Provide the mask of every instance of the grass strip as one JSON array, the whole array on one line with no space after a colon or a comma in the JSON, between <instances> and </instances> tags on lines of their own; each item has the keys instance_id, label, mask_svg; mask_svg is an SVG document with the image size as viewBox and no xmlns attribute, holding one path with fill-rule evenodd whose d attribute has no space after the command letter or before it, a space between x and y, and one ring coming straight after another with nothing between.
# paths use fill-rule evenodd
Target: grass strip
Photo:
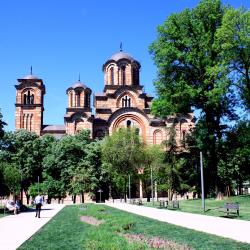
<instances>
[{"instance_id":1,"label":"grass strip","mask_svg":"<svg viewBox=\"0 0 250 250\"><path fill-rule=\"evenodd\" d=\"M250 249L250 245L232 240L188 229L136 215L125 212L103 205L87 204L89 205L71 206L67 206L62 210L45 226L29 240L24 243L19 249L25 250L36 249L67 249L110 250L122 250L157 249L149 247L145 242L129 242L125 236L126 234L135 235L143 235L146 239L150 239L158 237L160 241L164 240L173 243L177 247L171 249L185 249L185 247L192 249L214 249L218 250L231 249ZM103 223L97 226L91 225L80 220L81 216L90 216L103 221Z\"/></svg>"}]
</instances>

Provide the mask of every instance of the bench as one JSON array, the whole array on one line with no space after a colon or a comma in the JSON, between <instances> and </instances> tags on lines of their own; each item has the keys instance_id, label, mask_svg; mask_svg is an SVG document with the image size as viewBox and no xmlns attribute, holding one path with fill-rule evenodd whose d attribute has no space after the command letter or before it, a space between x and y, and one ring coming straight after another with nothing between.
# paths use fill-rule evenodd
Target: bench
<instances>
[{"instance_id":1,"label":"bench","mask_svg":"<svg viewBox=\"0 0 250 250\"><path fill-rule=\"evenodd\" d=\"M171 201L167 201L161 200L159 202L160 208L166 208L171 207L173 209L179 209L179 201L175 200Z\"/></svg>"},{"instance_id":2,"label":"bench","mask_svg":"<svg viewBox=\"0 0 250 250\"><path fill-rule=\"evenodd\" d=\"M224 212L224 213L228 215L226 216L233 215L237 215L239 218L239 203L225 203L223 207L220 208L220 212Z\"/></svg>"},{"instance_id":3,"label":"bench","mask_svg":"<svg viewBox=\"0 0 250 250\"><path fill-rule=\"evenodd\" d=\"M173 200L171 203L173 209L179 209L179 201L177 200Z\"/></svg>"},{"instance_id":4,"label":"bench","mask_svg":"<svg viewBox=\"0 0 250 250\"><path fill-rule=\"evenodd\" d=\"M140 199L137 200L137 205L143 205L142 200Z\"/></svg>"},{"instance_id":5,"label":"bench","mask_svg":"<svg viewBox=\"0 0 250 250\"><path fill-rule=\"evenodd\" d=\"M160 200L159 202L160 208L167 208L168 206L168 201Z\"/></svg>"},{"instance_id":6,"label":"bench","mask_svg":"<svg viewBox=\"0 0 250 250\"><path fill-rule=\"evenodd\" d=\"M141 199L135 200L137 199L133 199L132 202L132 204L140 205L144 205L143 204Z\"/></svg>"}]
</instances>

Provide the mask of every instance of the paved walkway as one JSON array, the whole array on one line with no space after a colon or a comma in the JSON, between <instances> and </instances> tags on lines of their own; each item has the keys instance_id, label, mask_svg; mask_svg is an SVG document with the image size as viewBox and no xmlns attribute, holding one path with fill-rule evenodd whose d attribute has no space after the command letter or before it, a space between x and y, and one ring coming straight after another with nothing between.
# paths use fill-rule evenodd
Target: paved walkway
<instances>
[{"instance_id":1,"label":"paved walkway","mask_svg":"<svg viewBox=\"0 0 250 250\"><path fill-rule=\"evenodd\" d=\"M123 203L106 203L106 205L122 210L154 219L176 225L208 233L243 242L250 243L250 221L245 221L236 219L232 219L201 215L174 211L164 209L160 209L142 206L134 205Z\"/></svg>"},{"instance_id":2,"label":"paved walkway","mask_svg":"<svg viewBox=\"0 0 250 250\"><path fill-rule=\"evenodd\" d=\"M0 219L0 250L15 250L21 245L28 239L43 226L54 216L65 206L61 204L45 204L42 208L41 214L41 218L35 218L35 210L21 213L16 215L11 215L1 218Z\"/></svg>"}]
</instances>

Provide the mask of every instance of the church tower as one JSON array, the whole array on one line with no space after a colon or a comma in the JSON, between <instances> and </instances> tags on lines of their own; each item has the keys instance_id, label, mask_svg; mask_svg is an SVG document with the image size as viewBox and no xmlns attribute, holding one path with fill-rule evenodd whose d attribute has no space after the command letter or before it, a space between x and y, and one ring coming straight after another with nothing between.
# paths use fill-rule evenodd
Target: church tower
<instances>
[{"instance_id":1,"label":"church tower","mask_svg":"<svg viewBox=\"0 0 250 250\"><path fill-rule=\"evenodd\" d=\"M96 111L96 118L94 122L94 135L99 138L106 134L110 134L118 128L121 127L135 127L139 134L141 135L145 142L149 140L150 134L149 136L150 117L151 119L150 108L151 102L153 98L148 95L143 91L143 87L140 83L140 72L141 64L129 54L124 52L121 47L120 51L112 55L104 64L102 68L104 75L104 89L102 93L96 93L94 103Z\"/></svg>"},{"instance_id":2,"label":"church tower","mask_svg":"<svg viewBox=\"0 0 250 250\"><path fill-rule=\"evenodd\" d=\"M43 80L39 78L32 74L32 67L31 70L31 74L17 80L19 84L15 85L16 91L16 101L15 108L16 106L15 117L15 130L24 129L33 132L40 136L43 126L43 117L44 105L45 85L43 84Z\"/></svg>"},{"instance_id":3,"label":"church tower","mask_svg":"<svg viewBox=\"0 0 250 250\"><path fill-rule=\"evenodd\" d=\"M66 93L68 96L68 107L66 110L66 114L64 117L65 124L66 128L66 134L75 134L81 130L84 129L88 129L90 132L91 138L92 136L93 124L92 125L93 116L92 118L91 99L91 93L92 93L91 89L81 82L79 77L79 80L72 85L72 86L67 89Z\"/></svg>"}]
</instances>

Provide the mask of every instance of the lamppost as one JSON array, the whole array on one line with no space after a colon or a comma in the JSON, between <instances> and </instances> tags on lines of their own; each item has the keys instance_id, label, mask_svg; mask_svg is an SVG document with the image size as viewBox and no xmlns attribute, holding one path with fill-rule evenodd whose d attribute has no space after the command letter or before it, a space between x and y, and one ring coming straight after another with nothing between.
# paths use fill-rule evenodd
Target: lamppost
<instances>
[{"instance_id":1,"label":"lamppost","mask_svg":"<svg viewBox=\"0 0 250 250\"><path fill-rule=\"evenodd\" d=\"M131 182L130 173L129 176L129 201L131 204Z\"/></svg>"},{"instance_id":2,"label":"lamppost","mask_svg":"<svg viewBox=\"0 0 250 250\"><path fill-rule=\"evenodd\" d=\"M205 212L205 201L204 188L204 184L203 169L203 158L202 151L200 151L200 167L201 179L201 183L202 199L202 204L203 212Z\"/></svg>"},{"instance_id":3,"label":"lamppost","mask_svg":"<svg viewBox=\"0 0 250 250\"><path fill-rule=\"evenodd\" d=\"M154 194L153 181L153 174L152 165L151 168L151 199L152 197L153 207L154 205Z\"/></svg>"},{"instance_id":4,"label":"lamppost","mask_svg":"<svg viewBox=\"0 0 250 250\"><path fill-rule=\"evenodd\" d=\"M39 189L40 182L39 184L39 175L38 178L38 195L40 190Z\"/></svg>"},{"instance_id":5,"label":"lamppost","mask_svg":"<svg viewBox=\"0 0 250 250\"><path fill-rule=\"evenodd\" d=\"M99 203L101 203L102 199L101 201L101 193L104 191L100 189L96 192L99 192L100 194L100 199Z\"/></svg>"}]
</instances>

